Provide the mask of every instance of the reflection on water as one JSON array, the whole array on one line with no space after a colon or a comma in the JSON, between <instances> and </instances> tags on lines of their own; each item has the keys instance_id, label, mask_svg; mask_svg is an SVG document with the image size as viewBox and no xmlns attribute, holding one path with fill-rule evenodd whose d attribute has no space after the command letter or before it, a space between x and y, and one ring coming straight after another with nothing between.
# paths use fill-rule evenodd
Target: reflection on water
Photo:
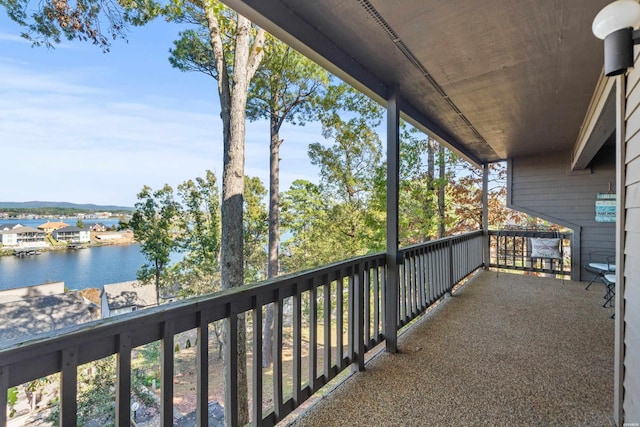
<instances>
[{"instance_id":1,"label":"reflection on water","mask_svg":"<svg viewBox=\"0 0 640 427\"><path fill-rule=\"evenodd\" d=\"M140 252L139 244L119 245L95 247L78 250L60 250L43 252L39 255L26 257L6 256L0 257L0 289L8 289L54 281L64 281L67 288L72 289L80 289L90 287L102 288L104 284L114 283L136 279L136 272L145 262L144 256Z\"/></svg>"}]
</instances>

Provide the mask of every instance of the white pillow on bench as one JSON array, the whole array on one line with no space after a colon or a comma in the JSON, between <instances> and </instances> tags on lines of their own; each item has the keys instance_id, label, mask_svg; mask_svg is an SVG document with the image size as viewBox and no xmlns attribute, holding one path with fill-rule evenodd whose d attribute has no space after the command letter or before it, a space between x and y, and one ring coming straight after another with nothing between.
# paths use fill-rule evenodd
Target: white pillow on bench
<instances>
[{"instance_id":1,"label":"white pillow on bench","mask_svg":"<svg viewBox=\"0 0 640 427\"><path fill-rule=\"evenodd\" d=\"M531 258L548 258L561 259L562 257L560 251L560 238L531 238Z\"/></svg>"}]
</instances>

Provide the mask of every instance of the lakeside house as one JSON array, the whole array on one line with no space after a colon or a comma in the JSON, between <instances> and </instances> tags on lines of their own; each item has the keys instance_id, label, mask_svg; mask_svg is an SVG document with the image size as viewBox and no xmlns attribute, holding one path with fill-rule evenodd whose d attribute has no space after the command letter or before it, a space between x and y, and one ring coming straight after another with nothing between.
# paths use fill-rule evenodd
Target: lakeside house
<instances>
[{"instance_id":1,"label":"lakeside house","mask_svg":"<svg viewBox=\"0 0 640 427\"><path fill-rule=\"evenodd\" d=\"M68 226L56 230L52 232L53 238L59 242L76 243L86 243L90 242L90 232L89 228L82 228L75 226Z\"/></svg>"},{"instance_id":2,"label":"lakeside house","mask_svg":"<svg viewBox=\"0 0 640 427\"><path fill-rule=\"evenodd\" d=\"M0 231L9 230L19 227L24 227L24 225L20 224L0 224Z\"/></svg>"},{"instance_id":3,"label":"lakeside house","mask_svg":"<svg viewBox=\"0 0 640 427\"><path fill-rule=\"evenodd\" d=\"M43 231L48 234L49 234L58 229L64 228L69 226L70 225L63 222L55 222L47 221L47 222L37 227L38 229Z\"/></svg>"},{"instance_id":4,"label":"lakeside house","mask_svg":"<svg viewBox=\"0 0 640 427\"><path fill-rule=\"evenodd\" d=\"M33 227L17 226L10 229L2 230L0 232L0 242L3 246L26 248L41 248L47 246L46 237L46 233Z\"/></svg>"},{"instance_id":5,"label":"lakeside house","mask_svg":"<svg viewBox=\"0 0 640 427\"><path fill-rule=\"evenodd\" d=\"M101 223L97 223L90 227L90 231L93 232L103 232L107 231L107 227L103 224Z\"/></svg>"},{"instance_id":6,"label":"lakeside house","mask_svg":"<svg viewBox=\"0 0 640 427\"><path fill-rule=\"evenodd\" d=\"M101 295L101 306L102 318L106 318L150 307L157 305L155 285L151 284L143 284L137 281L129 281L112 284L103 285L103 291Z\"/></svg>"}]
</instances>

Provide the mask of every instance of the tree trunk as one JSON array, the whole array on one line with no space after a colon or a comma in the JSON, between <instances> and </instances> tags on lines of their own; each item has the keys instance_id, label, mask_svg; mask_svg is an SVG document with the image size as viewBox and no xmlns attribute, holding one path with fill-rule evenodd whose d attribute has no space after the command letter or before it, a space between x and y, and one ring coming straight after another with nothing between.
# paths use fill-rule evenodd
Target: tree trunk
<instances>
[{"instance_id":1,"label":"tree trunk","mask_svg":"<svg viewBox=\"0 0 640 427\"><path fill-rule=\"evenodd\" d=\"M279 149L283 141L279 137L279 130L280 122L276 116L272 113L270 123L271 134L270 149L270 188L269 211L268 252L268 265L267 274L269 279L277 276L279 271L278 249L280 240L279 225ZM264 332L262 362L262 367L267 368L271 365L273 358L273 321L274 309L273 304L269 304L266 309L264 321Z\"/></svg>"},{"instance_id":2,"label":"tree trunk","mask_svg":"<svg viewBox=\"0 0 640 427\"><path fill-rule=\"evenodd\" d=\"M243 238L244 152L246 107L249 84L264 54L263 48L265 35L262 29L257 30L252 47L251 36L251 21L238 14L232 68L233 81L230 80L229 66L225 54L214 2L205 2L204 5L210 37L210 43L215 55L223 128L223 169L221 215L221 285L223 289L242 286L244 281ZM225 418L227 425L233 418L230 401L237 399L238 404L237 423L243 426L249 422L246 350L246 329L244 312L238 316L237 378L238 396L231 396L229 392L230 388L225 379ZM223 333L225 346L229 341L229 320L224 322ZM229 366L225 350L224 366Z\"/></svg>"},{"instance_id":3,"label":"tree trunk","mask_svg":"<svg viewBox=\"0 0 640 427\"><path fill-rule=\"evenodd\" d=\"M446 174L445 153L443 145L439 145L439 173L438 196L438 238L441 238L445 236L445 189L447 180L445 176Z\"/></svg>"},{"instance_id":4,"label":"tree trunk","mask_svg":"<svg viewBox=\"0 0 640 427\"><path fill-rule=\"evenodd\" d=\"M155 280L156 300L157 306L161 305L160 304L160 273L162 266L159 264L157 260L155 262Z\"/></svg>"}]
</instances>

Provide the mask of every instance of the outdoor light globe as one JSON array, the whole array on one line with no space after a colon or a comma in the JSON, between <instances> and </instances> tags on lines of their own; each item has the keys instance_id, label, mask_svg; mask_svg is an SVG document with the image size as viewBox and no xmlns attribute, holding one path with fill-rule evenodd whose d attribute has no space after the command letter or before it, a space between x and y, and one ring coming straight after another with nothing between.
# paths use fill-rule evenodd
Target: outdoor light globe
<instances>
[{"instance_id":1,"label":"outdoor light globe","mask_svg":"<svg viewBox=\"0 0 640 427\"><path fill-rule=\"evenodd\" d=\"M626 28L631 28L636 29L640 24L640 4L635 0L616 0L605 7L595 16L592 26L592 32L598 38L603 40L610 34L618 30Z\"/></svg>"}]
</instances>

